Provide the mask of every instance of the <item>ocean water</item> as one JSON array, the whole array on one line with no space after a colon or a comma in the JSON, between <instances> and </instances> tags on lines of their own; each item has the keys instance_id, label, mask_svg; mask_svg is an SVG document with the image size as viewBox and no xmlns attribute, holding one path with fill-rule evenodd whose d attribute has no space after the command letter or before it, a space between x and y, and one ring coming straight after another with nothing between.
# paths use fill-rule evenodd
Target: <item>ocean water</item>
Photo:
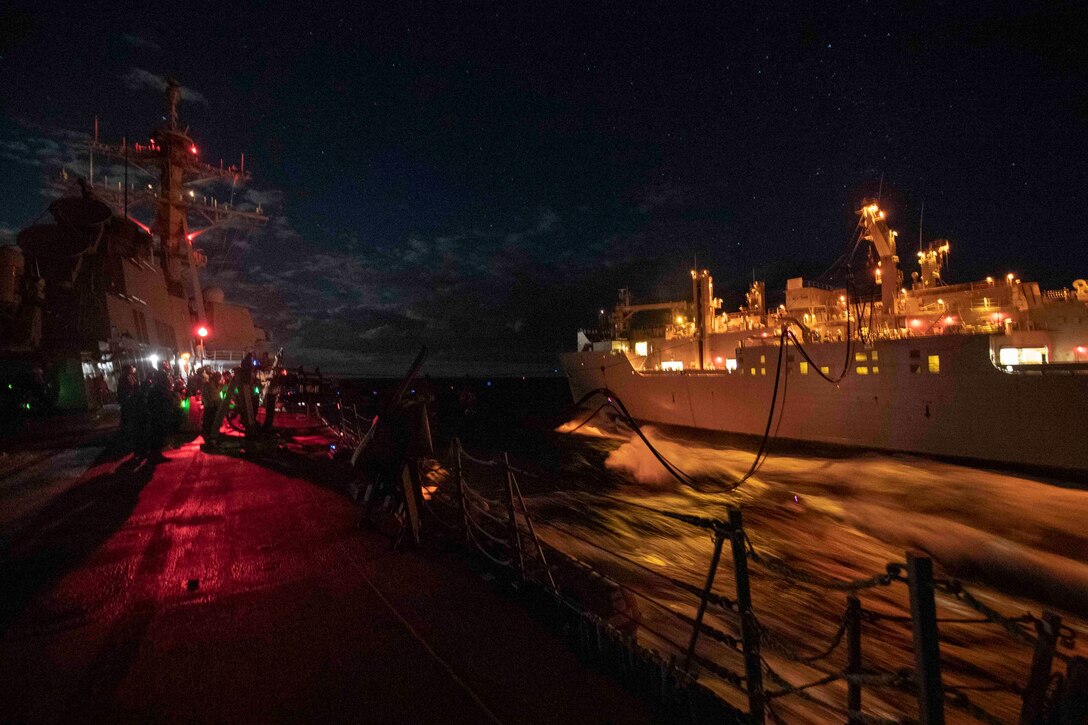
<instances>
[{"instance_id":1,"label":"ocean water","mask_svg":"<svg viewBox=\"0 0 1088 725\"><path fill-rule=\"evenodd\" d=\"M713 546L709 532L654 514L655 509L724 519L730 506L740 507L755 551L822 579L844 581L880 574L890 562L905 562L907 549L922 552L934 559L938 578L957 577L984 604L1010 616L1049 609L1061 615L1077 634L1075 648L1059 651L1088 655L1088 487L1078 482L947 463L914 456L867 453L852 455L789 451L774 445L756 475L734 491L727 485L748 471L755 454L753 448L649 425L642 430L657 450L695 480L695 486L677 483L630 428L605 412L573 432L589 411L573 411L562 379L432 381L439 455L454 435L473 453L489 457L506 450L514 464L532 473L519 481L539 534L549 543L597 567L634 592L641 613L640 640L670 656L687 644L696 599L665 580L665 576L703 587ZM846 592L784 579L757 562L750 563L755 615L779 647L764 647L767 664L787 681L800 685L843 668L843 647L815 666L795 663L779 651L811 654L822 650L837 630L846 601ZM944 682L966 688L1025 683L1032 650L993 624L946 622L940 625ZM909 623L885 620L863 625L863 656L866 666L884 673L914 666ZM841 722L847 689L842 681L808 691L811 699L787 696L775 700L774 710L785 722ZM892 688L866 688L863 701L866 714L889 717L916 713L913 694ZM859 592L864 609L900 618L909 612L906 585L895 583ZM1020 701L1016 695L967 688L969 698L1002 721L1016 722ZM704 636L698 654L736 672L744 672L739 653ZM949 595L938 595L938 616L944 619L978 619L978 612ZM717 574L715 591L731 598L735 591L728 545ZM732 615L709 608L706 622L725 633L740 633ZM700 679L742 707L744 696L705 670ZM494 472L468 467L467 480L486 492ZM474 390L473 410L461 410L465 389ZM974 720L949 707L950 722ZM774 680L764 676L767 689L779 689Z\"/></svg>"}]
</instances>

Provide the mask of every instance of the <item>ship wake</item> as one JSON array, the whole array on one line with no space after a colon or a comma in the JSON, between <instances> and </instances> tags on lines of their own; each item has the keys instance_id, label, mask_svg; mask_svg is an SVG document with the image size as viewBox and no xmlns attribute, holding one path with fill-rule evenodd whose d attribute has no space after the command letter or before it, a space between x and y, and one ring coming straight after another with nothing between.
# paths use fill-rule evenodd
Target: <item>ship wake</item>
<instances>
[{"instance_id":1,"label":"ship wake","mask_svg":"<svg viewBox=\"0 0 1088 725\"><path fill-rule=\"evenodd\" d=\"M594 450L616 483L607 491L587 486L560 494L535 496L551 538L617 575L647 586L655 585L638 566L625 566L602 552L621 552L632 561L701 586L710 554L706 533L646 513L645 507L724 518L728 505L741 505L756 550L825 578L858 579L882 571L887 562L903 562L905 549L925 551L947 575L961 579L999 610L1014 615L1047 607L1073 617L1084 617L1088 604L1088 490L1062 482L935 461L912 456L869 453L838 457L772 452L755 475L734 492L726 490L753 464L754 450L713 444L649 426L641 430L661 455L696 481L696 486L680 484L666 470L638 436L614 419L599 419L562 437L568 447ZM755 608L767 626L818 642L841 613L840 593L814 598L769 579L757 566L753 570ZM1024 681L1031 650L1011 643L987 624L968 631L949 625L943 633L958 644L944 651L951 680L981 668L1007 681ZM911 665L910 631L865 644L882 662ZM885 589L874 595L881 605L905 613L904 598ZM991 706L1013 716L1015 704L996 697ZM956 609L956 616L978 615L952 600L942 606ZM580 418L559 428L562 433L579 425ZM907 705L886 699L889 710ZM1088 633L1081 631L1078 638L1082 649ZM593 457L578 456L588 467Z\"/></svg>"}]
</instances>

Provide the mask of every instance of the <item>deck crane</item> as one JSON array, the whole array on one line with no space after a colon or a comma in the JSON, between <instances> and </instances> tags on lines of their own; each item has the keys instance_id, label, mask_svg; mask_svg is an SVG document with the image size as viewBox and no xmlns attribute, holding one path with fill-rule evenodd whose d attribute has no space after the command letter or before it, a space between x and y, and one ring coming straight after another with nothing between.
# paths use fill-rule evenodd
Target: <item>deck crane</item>
<instances>
[{"instance_id":1,"label":"deck crane","mask_svg":"<svg viewBox=\"0 0 1088 725\"><path fill-rule=\"evenodd\" d=\"M859 216L862 229L862 238L870 242L877 253L879 258L876 281L881 285L881 297L883 313L889 321L893 321L897 313L897 301L902 282L902 274L898 267L899 259L896 253L896 238L898 233L890 229L885 219L885 213L880 209L877 200L867 198L856 212Z\"/></svg>"}]
</instances>

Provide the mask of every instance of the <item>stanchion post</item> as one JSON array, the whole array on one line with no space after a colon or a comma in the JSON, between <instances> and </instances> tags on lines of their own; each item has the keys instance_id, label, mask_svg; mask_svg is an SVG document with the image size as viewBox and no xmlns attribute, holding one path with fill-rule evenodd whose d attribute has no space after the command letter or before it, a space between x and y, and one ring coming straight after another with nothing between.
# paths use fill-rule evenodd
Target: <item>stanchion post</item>
<instances>
[{"instance_id":1,"label":"stanchion post","mask_svg":"<svg viewBox=\"0 0 1088 725\"><path fill-rule=\"evenodd\" d=\"M1088 658L1076 656L1069 661L1056 714L1054 721L1061 723L1082 723L1088 720Z\"/></svg>"},{"instance_id":2,"label":"stanchion post","mask_svg":"<svg viewBox=\"0 0 1088 725\"><path fill-rule=\"evenodd\" d=\"M466 496L461 459L461 442L459 438L455 438L453 444L455 448L454 454L455 480L457 499L463 531L463 535L466 543L471 543L471 534L467 508Z\"/></svg>"},{"instance_id":3,"label":"stanchion post","mask_svg":"<svg viewBox=\"0 0 1088 725\"><path fill-rule=\"evenodd\" d=\"M714 538L714 547L704 589L699 604L684 662L684 671L689 671L695 652L698 637L700 633L707 604L707 600L711 592L719 563L724 541L724 533L716 530Z\"/></svg>"},{"instance_id":4,"label":"stanchion post","mask_svg":"<svg viewBox=\"0 0 1088 725\"><path fill-rule=\"evenodd\" d=\"M731 507L728 513L731 547L736 583L736 595L742 640L749 708L749 722L755 725L761 725L765 722L764 705L765 696L763 690L759 631L752 611L751 594L747 562L747 552L741 512L739 508Z\"/></svg>"},{"instance_id":5,"label":"stanchion post","mask_svg":"<svg viewBox=\"0 0 1088 725\"><path fill-rule=\"evenodd\" d=\"M923 554L912 551L907 553L908 579L916 669L915 674L920 721L924 725L944 725L943 691L940 668L939 633L936 616L932 560Z\"/></svg>"},{"instance_id":6,"label":"stanchion post","mask_svg":"<svg viewBox=\"0 0 1088 725\"><path fill-rule=\"evenodd\" d=\"M1031 725L1042 720L1057 638L1061 623L1061 618L1052 612L1044 610L1041 621L1036 624L1037 634L1029 676L1024 692L1020 720L1021 725Z\"/></svg>"},{"instance_id":7,"label":"stanchion post","mask_svg":"<svg viewBox=\"0 0 1088 725\"><path fill-rule=\"evenodd\" d=\"M861 635L861 608L860 601L856 595L849 595L847 599L845 622L847 642L847 657L846 670L847 674L861 674L862 670ZM862 687L859 681L848 681L848 689L847 708L849 713L860 713L862 706Z\"/></svg>"},{"instance_id":8,"label":"stanchion post","mask_svg":"<svg viewBox=\"0 0 1088 725\"><path fill-rule=\"evenodd\" d=\"M516 553L519 574L524 577L525 569L519 530L517 522L514 501L514 490L513 480L509 465L508 453L504 452L502 458L503 473L506 481L506 489L512 552Z\"/></svg>"}]
</instances>

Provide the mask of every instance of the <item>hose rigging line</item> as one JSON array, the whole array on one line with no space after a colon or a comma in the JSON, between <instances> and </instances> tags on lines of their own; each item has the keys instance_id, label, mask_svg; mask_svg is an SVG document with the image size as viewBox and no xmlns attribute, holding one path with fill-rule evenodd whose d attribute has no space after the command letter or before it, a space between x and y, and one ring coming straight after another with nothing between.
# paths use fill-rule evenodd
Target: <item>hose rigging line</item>
<instances>
[{"instance_id":1,"label":"hose rigging line","mask_svg":"<svg viewBox=\"0 0 1088 725\"><path fill-rule=\"evenodd\" d=\"M777 364L771 399L766 424L753 462L744 475L727 485L726 491L734 491L749 480L759 469L766 459L768 445L771 439L775 416L779 406L778 402L781 384L788 371L784 349L787 343L789 328L785 325L780 334ZM661 453L650 441L618 395L612 390L602 387L589 392L577 401L575 405L579 406L595 396L602 395L606 397L606 403L619 413L626 424L631 428L670 475L683 485L693 488L697 487L696 479L680 469ZM579 427L590 420L586 419ZM598 408L594 416L602 409Z\"/></svg>"},{"instance_id":2,"label":"hose rigging line","mask_svg":"<svg viewBox=\"0 0 1088 725\"><path fill-rule=\"evenodd\" d=\"M569 435L574 433L592 421L604 408L609 407L609 403L605 402L600 405L596 409L577 425L573 429L561 432L565 435Z\"/></svg>"},{"instance_id":3,"label":"hose rigging line","mask_svg":"<svg viewBox=\"0 0 1088 725\"><path fill-rule=\"evenodd\" d=\"M845 309L846 318L845 333L845 352L842 368L836 376L827 375L811 356L788 323L782 325L779 335L778 354L774 384L766 424L753 462L743 476L727 485L725 492L734 491L756 474L767 458L769 442L777 436L784 414L786 385L789 368L788 355L784 355L791 341L811 368L827 382L837 385L849 373L854 347L854 332L851 322L851 303L859 308L856 313L859 323L859 334L865 303L859 299L853 280L853 258L863 238L862 227L859 221L849 253L845 254L847 274ZM562 433L572 434L586 425L608 405L617 411L628 426L633 430L668 473L681 484L696 488L696 479L682 470L669 460L651 443L618 395L606 386L592 390L573 404L576 409L595 396L603 394L607 400L572 429ZM871 328L874 305L869 300L869 327ZM830 273L844 258L840 257L825 274ZM773 426L777 411L778 427ZM778 400L781 394L782 401L780 411Z\"/></svg>"},{"instance_id":4,"label":"hose rigging line","mask_svg":"<svg viewBox=\"0 0 1088 725\"><path fill-rule=\"evenodd\" d=\"M695 479L682 471L670 461L650 442L618 396L610 389L602 387L589 392L577 401L574 405L579 406L588 400L598 395L604 395L607 402L601 406L610 406L619 413L624 422L634 431L664 468L679 482L690 487L695 487L696 483Z\"/></svg>"}]
</instances>

